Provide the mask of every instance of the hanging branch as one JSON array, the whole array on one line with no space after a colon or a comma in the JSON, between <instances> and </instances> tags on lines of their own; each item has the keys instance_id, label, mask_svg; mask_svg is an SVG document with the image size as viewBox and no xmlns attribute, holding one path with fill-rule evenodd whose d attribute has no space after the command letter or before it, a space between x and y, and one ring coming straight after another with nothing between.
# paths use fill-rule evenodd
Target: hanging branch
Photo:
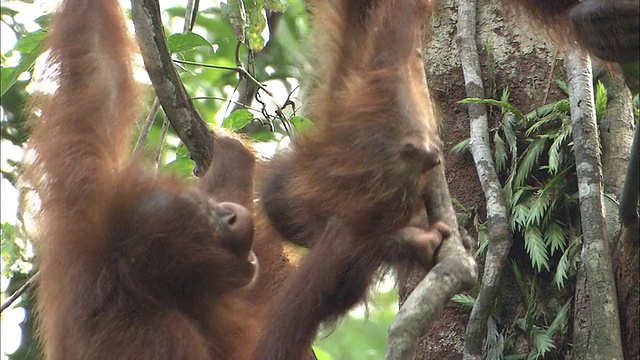
<instances>
[{"instance_id":1,"label":"hanging branch","mask_svg":"<svg viewBox=\"0 0 640 360\"><path fill-rule=\"evenodd\" d=\"M186 146L197 166L196 175L202 175L208 168L212 158L213 144L216 134L208 129L207 125L196 110L173 64L168 48L162 25L160 10L157 0L132 0L132 16L144 63L157 96L171 124L182 141Z\"/></svg>"},{"instance_id":2,"label":"hanging branch","mask_svg":"<svg viewBox=\"0 0 640 360\"><path fill-rule=\"evenodd\" d=\"M467 104L470 121L470 149L473 156L479 178L486 200L489 241L481 287L473 307L466 330L464 355L466 359L482 359L483 347L487 330L487 321L493 307L499 288L501 275L506 264L512 241L507 214L506 203L494 164L489 142L489 135L486 108L484 104ZM465 81L467 98L484 98L484 92L480 68L480 63L475 39L476 33L476 22L477 4L476 0L460 0L458 4L458 34L456 40L459 50Z\"/></svg>"},{"instance_id":3,"label":"hanging branch","mask_svg":"<svg viewBox=\"0 0 640 360\"><path fill-rule=\"evenodd\" d=\"M583 235L583 247L581 259L586 275L588 299L576 297L576 304L586 300L589 305L591 321L589 338L586 346L580 346L575 354L577 358L593 357L599 359L623 359L616 292L611 260L605 234L606 225L604 211L602 162L600 158L600 146L596 121L592 80L591 62L586 52L576 49L567 49L565 63L568 75L572 128L578 183L581 220Z\"/></svg>"}]
</instances>

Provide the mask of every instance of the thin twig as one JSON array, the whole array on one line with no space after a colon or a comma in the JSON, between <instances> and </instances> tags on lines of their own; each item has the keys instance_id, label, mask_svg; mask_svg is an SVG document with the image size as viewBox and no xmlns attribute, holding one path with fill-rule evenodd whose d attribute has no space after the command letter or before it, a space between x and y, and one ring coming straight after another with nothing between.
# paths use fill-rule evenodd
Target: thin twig
<instances>
[{"instance_id":1,"label":"thin twig","mask_svg":"<svg viewBox=\"0 0 640 360\"><path fill-rule=\"evenodd\" d=\"M32 276L16 291L1 305L0 309L0 313L10 306L36 282L39 273L37 272Z\"/></svg>"},{"instance_id":2,"label":"thin twig","mask_svg":"<svg viewBox=\"0 0 640 360\"><path fill-rule=\"evenodd\" d=\"M133 153L139 153L142 149L146 143L148 135L149 134L160 106L159 98L155 97L152 107L147 117L144 122L144 125L141 131L136 145Z\"/></svg>"}]
</instances>

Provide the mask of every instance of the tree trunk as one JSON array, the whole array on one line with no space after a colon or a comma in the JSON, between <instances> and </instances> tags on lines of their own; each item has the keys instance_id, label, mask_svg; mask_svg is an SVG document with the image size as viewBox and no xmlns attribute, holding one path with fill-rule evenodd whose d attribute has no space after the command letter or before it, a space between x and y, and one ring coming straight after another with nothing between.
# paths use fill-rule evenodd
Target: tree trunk
<instances>
[{"instance_id":1,"label":"tree trunk","mask_svg":"<svg viewBox=\"0 0 640 360\"><path fill-rule=\"evenodd\" d=\"M476 41L478 45L485 93L485 97L493 97L508 85L511 95L511 101L522 109L533 110L532 79L540 78L535 85L541 98L556 99L560 93L556 90L549 90L550 76L559 77L559 73L554 75L556 53L550 41L542 31L534 31L530 25L516 20L512 17L504 17L503 12L495 0L480 0L478 4ZM442 139L445 144L446 173L452 197L469 209L473 209L481 222L487 221L484 196L471 154L450 154L448 149L461 141L469 138L469 118L466 106L457 102L467 97L458 46L455 41L457 34L458 9L455 0L442 0L432 22L433 28L432 37L426 48L425 61L427 69L427 82L442 119ZM458 305L450 303L445 309L436 323L421 340L416 359L460 359L463 353L464 339L469 313ZM513 294L504 294L503 303L512 303L514 310L522 305L509 271L501 279L501 283L514 289ZM401 303L407 294L423 276L418 269L406 279L400 279ZM500 113L490 108L489 117L489 128L493 127L500 118ZM475 234L474 224L470 221L463 225L470 233Z\"/></svg>"}]
</instances>

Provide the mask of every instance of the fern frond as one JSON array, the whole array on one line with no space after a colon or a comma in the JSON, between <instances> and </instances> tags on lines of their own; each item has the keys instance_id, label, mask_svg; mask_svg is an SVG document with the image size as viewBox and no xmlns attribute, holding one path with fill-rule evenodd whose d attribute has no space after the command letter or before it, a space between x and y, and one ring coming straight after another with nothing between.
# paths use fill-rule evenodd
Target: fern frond
<instances>
[{"instance_id":1,"label":"fern frond","mask_svg":"<svg viewBox=\"0 0 640 360\"><path fill-rule=\"evenodd\" d=\"M607 90L601 81L598 81L595 87L595 92L594 96L595 98L595 104L596 120L599 122L603 120L605 116L608 102Z\"/></svg>"},{"instance_id":2,"label":"fern frond","mask_svg":"<svg viewBox=\"0 0 640 360\"><path fill-rule=\"evenodd\" d=\"M496 171L500 172L505 169L506 165L507 157L506 149L504 140L500 136L497 131L494 136L494 155L495 161Z\"/></svg>"},{"instance_id":3,"label":"fern frond","mask_svg":"<svg viewBox=\"0 0 640 360\"><path fill-rule=\"evenodd\" d=\"M539 329L534 329L531 334L531 338L532 348L529 354L528 359L532 360L536 360L541 358L548 352L555 348L553 341L550 336L547 335L546 331Z\"/></svg>"},{"instance_id":4,"label":"fern frond","mask_svg":"<svg viewBox=\"0 0 640 360\"><path fill-rule=\"evenodd\" d=\"M538 271L541 271L543 267L548 271L549 269L549 257L548 253L547 248L544 243L544 240L539 228L536 226L528 226L525 231L525 247L528 254L532 262L533 267Z\"/></svg>"},{"instance_id":5,"label":"fern frond","mask_svg":"<svg viewBox=\"0 0 640 360\"><path fill-rule=\"evenodd\" d=\"M546 140L541 138L536 138L527 148L524 153L517 171L516 175L514 179L514 186L519 187L524 185L526 180L530 175L532 170L537 163L540 155L541 155L544 149L546 144Z\"/></svg>"},{"instance_id":6,"label":"fern frond","mask_svg":"<svg viewBox=\"0 0 640 360\"><path fill-rule=\"evenodd\" d=\"M568 278L568 275L570 263L568 258L570 250L566 249L560 259L556 267L556 271L554 277L554 282L559 290L565 287L565 282Z\"/></svg>"},{"instance_id":7,"label":"fern frond","mask_svg":"<svg viewBox=\"0 0 640 360\"><path fill-rule=\"evenodd\" d=\"M450 153L460 153L469 151L470 139L471 138L467 138L467 139L461 141L455 145L450 149Z\"/></svg>"},{"instance_id":8,"label":"fern frond","mask_svg":"<svg viewBox=\"0 0 640 360\"><path fill-rule=\"evenodd\" d=\"M548 211L551 200L552 199L543 192L540 192L535 198L530 207L529 214L527 218L526 226L536 226L541 227L543 218L544 218Z\"/></svg>"},{"instance_id":9,"label":"fern frond","mask_svg":"<svg viewBox=\"0 0 640 360\"><path fill-rule=\"evenodd\" d=\"M555 220L551 220L550 224L545 230L545 241L548 247L549 247L550 255L554 256L553 255L557 250L563 251L566 247L566 235L564 230L559 221Z\"/></svg>"},{"instance_id":10,"label":"fern frond","mask_svg":"<svg viewBox=\"0 0 640 360\"><path fill-rule=\"evenodd\" d=\"M473 297L469 295L462 293L461 294L457 294L453 296L451 300L461 305L466 308L470 308L469 309L473 308L476 299Z\"/></svg>"},{"instance_id":11,"label":"fern frond","mask_svg":"<svg viewBox=\"0 0 640 360\"><path fill-rule=\"evenodd\" d=\"M546 331L548 336L552 337L555 333L559 331L564 334L568 326L568 322L569 312L571 308L571 305L573 301L573 298L571 298L557 310L557 313L553 321Z\"/></svg>"}]
</instances>

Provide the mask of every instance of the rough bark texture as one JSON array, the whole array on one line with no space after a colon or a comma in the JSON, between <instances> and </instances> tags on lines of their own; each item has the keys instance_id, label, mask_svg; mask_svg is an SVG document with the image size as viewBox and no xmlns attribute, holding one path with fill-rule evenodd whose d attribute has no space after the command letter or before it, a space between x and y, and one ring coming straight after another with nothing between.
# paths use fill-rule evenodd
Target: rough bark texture
<instances>
[{"instance_id":1,"label":"rough bark texture","mask_svg":"<svg viewBox=\"0 0 640 360\"><path fill-rule=\"evenodd\" d=\"M445 143L446 159L446 174L451 195L466 207L475 211L480 221L487 221L484 197L471 154L451 154L447 151L454 145L470 136L470 127L467 106L456 102L467 97L458 47L455 42L458 12L455 0L442 0L432 22L433 28L432 38L427 45L425 60L427 68L427 81L433 98L439 109L442 121L442 138ZM558 98L559 92L556 88L550 91L546 85L551 77L560 78L558 66L552 75L555 51L542 32L533 30L530 24L510 16L505 21L502 11L494 0L480 0L478 4L476 40L479 48L484 89L501 91L505 86L509 86L512 102L527 112L533 108L531 78L538 77L538 98L548 97L550 101ZM416 359L462 359L464 344L464 335L469 313L458 305L450 302L435 323L421 340ZM502 303L513 308L511 315L515 316L522 303L511 274L507 272L500 281L504 290ZM417 270L401 283L401 302L409 292L425 275ZM487 118L491 129L500 118L500 113L492 110ZM471 234L475 235L473 223L462 224ZM493 44L490 57L485 53L489 40Z\"/></svg>"},{"instance_id":2,"label":"rough bark texture","mask_svg":"<svg viewBox=\"0 0 640 360\"><path fill-rule=\"evenodd\" d=\"M487 202L487 218L490 243L485 260L485 267L480 289L469 319L465 335L465 348L464 355L465 359L481 359L483 355L484 343L487 333L487 322L500 287L500 280L512 242L511 234L508 221L506 203L494 163L490 142L486 105L482 104L468 104L468 111L470 119L470 150L473 156L481 186ZM476 24L477 4L476 0L463 0L458 2L458 32L456 40L460 50L460 55L465 81L467 96L471 98L483 98L485 94L481 74L481 70L476 41Z\"/></svg>"},{"instance_id":3,"label":"rough bark texture","mask_svg":"<svg viewBox=\"0 0 640 360\"><path fill-rule=\"evenodd\" d=\"M623 350L625 359L640 359L640 305L640 237L638 233L638 220L625 228L619 226L618 205L623 186L623 181L630 155L635 124L632 111L631 95L625 84L622 74L615 68L601 67L597 79L601 80L607 90L608 104L605 116L599 123L600 136L602 143L602 160L603 166L606 213L607 236L612 256L619 308ZM638 180L636 176L633 186L638 187Z\"/></svg>"},{"instance_id":4,"label":"rough bark texture","mask_svg":"<svg viewBox=\"0 0 640 360\"><path fill-rule=\"evenodd\" d=\"M154 0L132 0L132 15L136 33L140 45L144 63L156 93L168 118L178 135L189 151L197 166L196 175L202 175L209 167L212 156L214 136L198 113L184 87L174 66L167 46L160 15L159 3Z\"/></svg>"},{"instance_id":5,"label":"rough bark texture","mask_svg":"<svg viewBox=\"0 0 640 360\"><path fill-rule=\"evenodd\" d=\"M574 145L582 221L583 241L582 260L586 275L588 299L591 316L590 336L587 340L589 344L576 344L575 355L582 359L592 358L597 359L623 359L622 350L617 299L612 267L605 232L606 227L603 195L604 191L599 139L595 115L592 85L591 63L588 56L585 52L569 49L566 54L566 63L569 85ZM580 306L581 299L576 297L576 307Z\"/></svg>"},{"instance_id":6,"label":"rough bark texture","mask_svg":"<svg viewBox=\"0 0 640 360\"><path fill-rule=\"evenodd\" d=\"M387 345L386 360L393 360L414 359L419 338L434 321L447 303L455 294L470 288L474 285L477 277L477 265L471 254L466 251L461 236L447 186L443 166L439 166L431 172L430 184L441 184L432 187L430 192L426 194L425 201L430 217L444 221L453 229L453 233L443 242L438 251L436 265L414 289L404 302L390 327Z\"/></svg>"}]
</instances>

